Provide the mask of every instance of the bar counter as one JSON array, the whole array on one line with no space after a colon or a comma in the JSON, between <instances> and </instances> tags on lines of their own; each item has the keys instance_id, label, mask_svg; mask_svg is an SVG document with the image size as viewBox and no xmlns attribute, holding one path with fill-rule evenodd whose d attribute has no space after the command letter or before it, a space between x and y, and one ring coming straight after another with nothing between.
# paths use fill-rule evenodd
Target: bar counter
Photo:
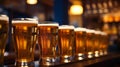
<instances>
[{"instance_id":1,"label":"bar counter","mask_svg":"<svg viewBox=\"0 0 120 67\"><path fill-rule=\"evenodd\" d=\"M95 58L80 60L81 61L74 60L68 63L57 63L53 65L50 66L53 67L119 67L120 65L120 54L118 53L110 53L107 55ZM15 59L14 61L15 57L13 54L9 54L8 56L5 56L5 65L3 66L8 67L19 67L14 65ZM36 59L38 59L38 55L36 53L35 58L34 64L36 65L33 66L27 66L30 67L46 67L48 66L39 65L39 61Z\"/></svg>"}]
</instances>

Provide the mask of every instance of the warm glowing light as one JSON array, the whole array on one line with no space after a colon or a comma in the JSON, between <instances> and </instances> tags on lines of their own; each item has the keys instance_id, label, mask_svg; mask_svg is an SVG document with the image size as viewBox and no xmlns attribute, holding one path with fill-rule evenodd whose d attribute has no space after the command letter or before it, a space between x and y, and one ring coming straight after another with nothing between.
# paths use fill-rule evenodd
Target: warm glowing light
<instances>
[{"instance_id":1,"label":"warm glowing light","mask_svg":"<svg viewBox=\"0 0 120 67\"><path fill-rule=\"evenodd\" d=\"M108 54L107 51L104 51L104 55L107 55Z\"/></svg>"},{"instance_id":2,"label":"warm glowing light","mask_svg":"<svg viewBox=\"0 0 120 67\"><path fill-rule=\"evenodd\" d=\"M29 62L25 59L21 59L22 63L21 61L21 67L24 66L28 67L27 66L29 65L25 62Z\"/></svg>"},{"instance_id":3,"label":"warm glowing light","mask_svg":"<svg viewBox=\"0 0 120 67\"><path fill-rule=\"evenodd\" d=\"M26 32L27 28L25 25L23 28Z\"/></svg>"},{"instance_id":4,"label":"warm glowing light","mask_svg":"<svg viewBox=\"0 0 120 67\"><path fill-rule=\"evenodd\" d=\"M49 58L46 59L48 63L50 60Z\"/></svg>"},{"instance_id":5,"label":"warm glowing light","mask_svg":"<svg viewBox=\"0 0 120 67\"><path fill-rule=\"evenodd\" d=\"M95 54L95 57L99 57L99 54Z\"/></svg>"},{"instance_id":6,"label":"warm glowing light","mask_svg":"<svg viewBox=\"0 0 120 67\"><path fill-rule=\"evenodd\" d=\"M92 58L93 56L92 55L88 55L88 58Z\"/></svg>"},{"instance_id":7,"label":"warm glowing light","mask_svg":"<svg viewBox=\"0 0 120 67\"><path fill-rule=\"evenodd\" d=\"M23 64L25 62L29 62L25 59L22 59Z\"/></svg>"},{"instance_id":8,"label":"warm glowing light","mask_svg":"<svg viewBox=\"0 0 120 67\"><path fill-rule=\"evenodd\" d=\"M36 0L27 0L27 4L32 4L30 5L37 4L38 1Z\"/></svg>"},{"instance_id":9,"label":"warm glowing light","mask_svg":"<svg viewBox=\"0 0 120 67\"><path fill-rule=\"evenodd\" d=\"M119 16L115 16L114 19L115 22L119 22L120 21L120 17Z\"/></svg>"},{"instance_id":10,"label":"warm glowing light","mask_svg":"<svg viewBox=\"0 0 120 67\"><path fill-rule=\"evenodd\" d=\"M84 54L80 53L79 52L78 56L82 56Z\"/></svg>"},{"instance_id":11,"label":"warm glowing light","mask_svg":"<svg viewBox=\"0 0 120 67\"><path fill-rule=\"evenodd\" d=\"M92 55L93 53L92 52L88 52L88 58L92 58L93 56Z\"/></svg>"},{"instance_id":12,"label":"warm glowing light","mask_svg":"<svg viewBox=\"0 0 120 67\"><path fill-rule=\"evenodd\" d=\"M101 57L103 54L103 52L101 50L100 53Z\"/></svg>"},{"instance_id":13,"label":"warm glowing light","mask_svg":"<svg viewBox=\"0 0 120 67\"><path fill-rule=\"evenodd\" d=\"M70 62L67 58L66 60L65 58L64 63L69 63Z\"/></svg>"},{"instance_id":14,"label":"warm glowing light","mask_svg":"<svg viewBox=\"0 0 120 67\"><path fill-rule=\"evenodd\" d=\"M103 27L103 31L109 34L110 32L109 27L107 23L105 23Z\"/></svg>"},{"instance_id":15,"label":"warm glowing light","mask_svg":"<svg viewBox=\"0 0 120 67\"><path fill-rule=\"evenodd\" d=\"M65 55L64 58L68 58L70 56Z\"/></svg>"},{"instance_id":16,"label":"warm glowing light","mask_svg":"<svg viewBox=\"0 0 120 67\"><path fill-rule=\"evenodd\" d=\"M114 20L112 15L110 15L109 18L109 22L113 22L113 20Z\"/></svg>"},{"instance_id":17,"label":"warm glowing light","mask_svg":"<svg viewBox=\"0 0 120 67\"><path fill-rule=\"evenodd\" d=\"M93 52L88 52L89 55L93 54L91 53Z\"/></svg>"},{"instance_id":18,"label":"warm glowing light","mask_svg":"<svg viewBox=\"0 0 120 67\"><path fill-rule=\"evenodd\" d=\"M72 5L70 9L70 14L75 15L81 15L83 13L83 9L82 5Z\"/></svg>"},{"instance_id":19,"label":"warm glowing light","mask_svg":"<svg viewBox=\"0 0 120 67\"><path fill-rule=\"evenodd\" d=\"M99 51L95 51L95 57L99 57Z\"/></svg>"},{"instance_id":20,"label":"warm glowing light","mask_svg":"<svg viewBox=\"0 0 120 67\"><path fill-rule=\"evenodd\" d=\"M50 62L46 62L46 65L49 66L52 64Z\"/></svg>"},{"instance_id":21,"label":"warm glowing light","mask_svg":"<svg viewBox=\"0 0 120 67\"><path fill-rule=\"evenodd\" d=\"M105 15L104 17L103 15L103 20L105 23L109 22L109 19L107 15Z\"/></svg>"},{"instance_id":22,"label":"warm glowing light","mask_svg":"<svg viewBox=\"0 0 120 67\"><path fill-rule=\"evenodd\" d=\"M83 57L78 57L78 60L83 60Z\"/></svg>"},{"instance_id":23,"label":"warm glowing light","mask_svg":"<svg viewBox=\"0 0 120 67\"><path fill-rule=\"evenodd\" d=\"M100 53L98 52L100 51L95 51L96 54Z\"/></svg>"}]
</instances>

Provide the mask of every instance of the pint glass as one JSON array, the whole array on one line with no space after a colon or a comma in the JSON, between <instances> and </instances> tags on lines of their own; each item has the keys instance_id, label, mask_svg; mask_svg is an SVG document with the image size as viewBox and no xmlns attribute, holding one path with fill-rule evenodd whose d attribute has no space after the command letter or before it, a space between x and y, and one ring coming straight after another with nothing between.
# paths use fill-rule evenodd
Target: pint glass
<instances>
[{"instance_id":1,"label":"pint glass","mask_svg":"<svg viewBox=\"0 0 120 67\"><path fill-rule=\"evenodd\" d=\"M86 52L87 58L92 58L94 54L94 31L90 29L87 29L86 33L87 31L86 36Z\"/></svg>"},{"instance_id":2,"label":"pint glass","mask_svg":"<svg viewBox=\"0 0 120 67\"><path fill-rule=\"evenodd\" d=\"M101 36L102 38L101 42L100 46L101 44L100 50L102 54L100 55L106 55L107 53L108 41L108 37L106 33L105 32L101 32Z\"/></svg>"},{"instance_id":3,"label":"pint glass","mask_svg":"<svg viewBox=\"0 0 120 67\"><path fill-rule=\"evenodd\" d=\"M78 60L82 60L84 57L85 52L85 48L86 34L86 29L85 28L81 28L79 27L74 29L75 33L75 54Z\"/></svg>"},{"instance_id":4,"label":"pint glass","mask_svg":"<svg viewBox=\"0 0 120 67\"><path fill-rule=\"evenodd\" d=\"M95 31L94 34L95 32L94 38L95 36L94 41L94 55L95 57L99 57L100 55L99 56L100 52L99 50L100 48L100 41L101 37L100 39L101 32L99 31Z\"/></svg>"},{"instance_id":5,"label":"pint glass","mask_svg":"<svg viewBox=\"0 0 120 67\"><path fill-rule=\"evenodd\" d=\"M75 52L75 50L74 46L75 48L74 43L74 26L66 25L61 25L63 26L59 26L59 38L60 52L62 62L69 62L71 61L72 57L73 56ZM68 60L69 61L67 61L67 60Z\"/></svg>"},{"instance_id":6,"label":"pint glass","mask_svg":"<svg viewBox=\"0 0 120 67\"><path fill-rule=\"evenodd\" d=\"M57 23L52 23L48 22L50 23L38 24L38 32L39 30L38 35L38 43L40 47L41 55L41 61L42 59L41 63L44 65L53 65L54 63L59 61L59 52L58 37L58 28L59 24Z\"/></svg>"},{"instance_id":7,"label":"pint glass","mask_svg":"<svg viewBox=\"0 0 120 67\"><path fill-rule=\"evenodd\" d=\"M19 18L21 19L16 19L12 21L13 30L13 34L15 43L16 57L16 65L25 66L33 64L34 58L34 53L36 41L37 35L37 25L38 21L34 19L30 18Z\"/></svg>"},{"instance_id":8,"label":"pint glass","mask_svg":"<svg viewBox=\"0 0 120 67\"><path fill-rule=\"evenodd\" d=\"M4 56L4 52L7 39L8 35L8 23L9 25L8 20L9 20L7 16L5 15L0 15L0 66L4 64L3 63L4 59L3 60Z\"/></svg>"}]
</instances>

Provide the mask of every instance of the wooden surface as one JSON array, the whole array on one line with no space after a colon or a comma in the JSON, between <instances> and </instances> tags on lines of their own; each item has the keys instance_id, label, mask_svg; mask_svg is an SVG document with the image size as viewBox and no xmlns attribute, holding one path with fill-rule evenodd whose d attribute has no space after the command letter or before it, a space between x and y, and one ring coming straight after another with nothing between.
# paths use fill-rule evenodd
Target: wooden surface
<instances>
[{"instance_id":1,"label":"wooden surface","mask_svg":"<svg viewBox=\"0 0 120 67\"><path fill-rule=\"evenodd\" d=\"M97 58L85 59L80 61L74 60L72 62L66 63L58 63L54 65L51 66L56 67L120 67L120 54L118 53L111 53L113 54L109 54L105 56L102 56ZM19 67L14 65L14 61L9 59L8 61L12 62L12 64L7 64L3 66L10 67ZM47 66L39 65L39 61L37 59L35 62L35 66L29 66L32 67L45 67Z\"/></svg>"}]
</instances>

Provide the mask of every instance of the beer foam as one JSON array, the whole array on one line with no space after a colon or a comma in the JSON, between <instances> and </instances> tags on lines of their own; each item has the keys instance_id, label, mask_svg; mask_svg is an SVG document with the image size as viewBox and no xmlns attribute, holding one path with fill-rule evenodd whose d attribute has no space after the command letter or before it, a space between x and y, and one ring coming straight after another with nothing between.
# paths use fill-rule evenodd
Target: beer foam
<instances>
[{"instance_id":1,"label":"beer foam","mask_svg":"<svg viewBox=\"0 0 120 67\"><path fill-rule=\"evenodd\" d=\"M22 21L22 19L20 20L12 20L12 23L33 23L37 24L39 22L35 19L29 18L25 18L28 20L24 20L24 17Z\"/></svg>"},{"instance_id":2,"label":"beer foam","mask_svg":"<svg viewBox=\"0 0 120 67\"><path fill-rule=\"evenodd\" d=\"M73 29L76 31L86 31L86 28L76 27L78 28Z\"/></svg>"},{"instance_id":3,"label":"beer foam","mask_svg":"<svg viewBox=\"0 0 120 67\"><path fill-rule=\"evenodd\" d=\"M96 31L93 33L97 34L101 34L101 31Z\"/></svg>"},{"instance_id":4,"label":"beer foam","mask_svg":"<svg viewBox=\"0 0 120 67\"><path fill-rule=\"evenodd\" d=\"M86 29L86 32L89 33L94 33L95 31L91 29Z\"/></svg>"},{"instance_id":5,"label":"beer foam","mask_svg":"<svg viewBox=\"0 0 120 67\"><path fill-rule=\"evenodd\" d=\"M38 26L59 26L59 24L57 23L50 23L46 24L38 24Z\"/></svg>"},{"instance_id":6,"label":"beer foam","mask_svg":"<svg viewBox=\"0 0 120 67\"><path fill-rule=\"evenodd\" d=\"M8 21L9 19L10 18L6 15L0 15L0 20L4 20Z\"/></svg>"},{"instance_id":7,"label":"beer foam","mask_svg":"<svg viewBox=\"0 0 120 67\"><path fill-rule=\"evenodd\" d=\"M107 35L107 33L103 32L101 32L101 35Z\"/></svg>"},{"instance_id":8,"label":"beer foam","mask_svg":"<svg viewBox=\"0 0 120 67\"><path fill-rule=\"evenodd\" d=\"M63 25L59 26L59 29L74 29L74 26L70 25Z\"/></svg>"}]
</instances>

